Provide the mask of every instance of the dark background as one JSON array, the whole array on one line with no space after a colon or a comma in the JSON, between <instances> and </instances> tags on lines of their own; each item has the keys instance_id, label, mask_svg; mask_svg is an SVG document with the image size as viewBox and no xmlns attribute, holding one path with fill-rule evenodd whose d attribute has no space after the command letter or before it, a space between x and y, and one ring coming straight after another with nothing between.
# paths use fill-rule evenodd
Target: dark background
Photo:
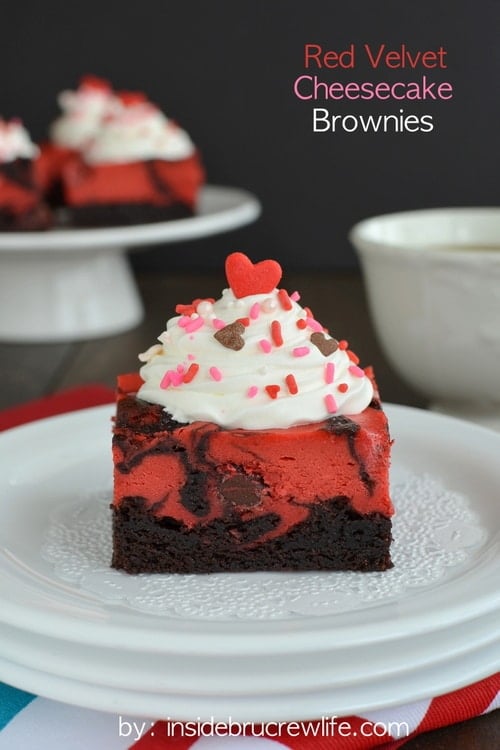
<instances>
[{"instance_id":1,"label":"dark background","mask_svg":"<svg viewBox=\"0 0 500 750\"><path fill-rule=\"evenodd\" d=\"M495 205L498 201L498 166L500 51L498 45L500 5L496 0L421 0L355 0L348 2L273 0L184 0L136 0L132 3L88 0L84 2L24 2L3 4L0 55L2 115L20 115L35 138L40 138L57 112L55 97L60 90L74 87L83 72L107 77L116 88L141 89L187 129L201 149L211 183L244 187L254 192L264 205L263 215L256 224L223 236L183 244L181 253L168 246L134 254L135 265L152 268L218 268L227 252L239 248L256 259L275 255L291 269L330 269L355 267L356 259L346 237L349 228L362 217L396 210L445 205ZM298 101L291 92L294 79L303 72L303 49L306 42L322 44L327 49L344 50L350 43L398 46L404 41L412 51L446 47L448 70L428 73L428 77L452 82L455 97L449 102L403 103L405 113L432 113L436 129L430 134L384 134L312 133L311 103ZM412 80L426 71L372 71L360 63L353 72L324 71L325 80ZM394 103L318 102L334 113L392 113L400 108Z\"/></svg>"}]
</instances>

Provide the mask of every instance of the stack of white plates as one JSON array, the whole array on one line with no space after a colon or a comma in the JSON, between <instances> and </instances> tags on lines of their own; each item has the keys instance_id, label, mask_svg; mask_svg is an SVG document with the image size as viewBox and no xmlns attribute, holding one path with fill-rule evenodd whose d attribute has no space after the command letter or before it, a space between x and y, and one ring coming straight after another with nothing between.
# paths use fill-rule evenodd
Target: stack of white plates
<instances>
[{"instance_id":1,"label":"stack of white plates","mask_svg":"<svg viewBox=\"0 0 500 750\"><path fill-rule=\"evenodd\" d=\"M500 669L500 506L497 499L500 486L500 435L457 420L402 407L386 407L395 441L393 475L397 513L394 528L394 568L384 573L219 574L212 576L130 576L108 569L110 542L105 513L110 491L110 407L101 407L42 421L4 433L0 438L0 678L18 687L59 700L101 710L160 718L250 721L286 720L356 713L422 699L463 686Z\"/></svg>"}]
</instances>

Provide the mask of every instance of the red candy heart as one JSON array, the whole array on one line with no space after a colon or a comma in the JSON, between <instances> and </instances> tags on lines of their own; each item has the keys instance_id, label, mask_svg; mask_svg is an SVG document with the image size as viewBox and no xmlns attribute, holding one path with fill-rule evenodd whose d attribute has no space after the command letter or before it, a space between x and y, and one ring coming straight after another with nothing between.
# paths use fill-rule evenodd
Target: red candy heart
<instances>
[{"instance_id":1,"label":"red candy heart","mask_svg":"<svg viewBox=\"0 0 500 750\"><path fill-rule=\"evenodd\" d=\"M240 298L251 295L271 293L277 286L282 276L282 269L278 262L273 260L265 260L255 264L244 254L240 252L235 252L228 256L225 263L225 269L227 280L236 298Z\"/></svg>"}]
</instances>

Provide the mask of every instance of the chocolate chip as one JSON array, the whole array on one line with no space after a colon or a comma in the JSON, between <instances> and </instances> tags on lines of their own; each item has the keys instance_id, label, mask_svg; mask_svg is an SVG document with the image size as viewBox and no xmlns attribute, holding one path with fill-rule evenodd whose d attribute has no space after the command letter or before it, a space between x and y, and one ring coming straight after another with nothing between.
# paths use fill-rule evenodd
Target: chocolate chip
<instances>
[{"instance_id":1,"label":"chocolate chip","mask_svg":"<svg viewBox=\"0 0 500 750\"><path fill-rule=\"evenodd\" d=\"M245 476L239 475L235 475L224 480L221 485L220 490L225 500L232 504L233 506L250 507L257 505L260 500L260 489L255 480Z\"/></svg>"},{"instance_id":2,"label":"chocolate chip","mask_svg":"<svg viewBox=\"0 0 500 750\"><path fill-rule=\"evenodd\" d=\"M214 334L214 338L225 347L237 351L243 348L245 344L245 342L242 336L245 330L245 326L241 322L235 321L221 329Z\"/></svg>"},{"instance_id":3,"label":"chocolate chip","mask_svg":"<svg viewBox=\"0 0 500 750\"><path fill-rule=\"evenodd\" d=\"M314 344L325 357L333 353L337 350L339 345L337 340L333 338L327 339L323 332L313 332L310 337L311 343Z\"/></svg>"}]
</instances>

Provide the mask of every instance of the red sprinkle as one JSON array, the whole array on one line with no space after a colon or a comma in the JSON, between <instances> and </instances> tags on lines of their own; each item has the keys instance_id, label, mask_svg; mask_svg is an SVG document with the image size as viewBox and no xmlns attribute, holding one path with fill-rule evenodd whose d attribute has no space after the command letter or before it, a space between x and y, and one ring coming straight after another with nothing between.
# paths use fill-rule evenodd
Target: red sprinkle
<instances>
[{"instance_id":1,"label":"red sprinkle","mask_svg":"<svg viewBox=\"0 0 500 750\"><path fill-rule=\"evenodd\" d=\"M199 364L195 363L192 363L184 374L182 379L183 383L187 383L191 382L196 375L199 370Z\"/></svg>"},{"instance_id":2,"label":"red sprinkle","mask_svg":"<svg viewBox=\"0 0 500 750\"><path fill-rule=\"evenodd\" d=\"M337 386L339 392L344 393L349 389L349 385L346 383L342 383Z\"/></svg>"},{"instance_id":3,"label":"red sprinkle","mask_svg":"<svg viewBox=\"0 0 500 750\"><path fill-rule=\"evenodd\" d=\"M354 364L358 365L360 361L358 356L353 352L351 350L347 350L347 352L346 352L349 358Z\"/></svg>"},{"instance_id":4,"label":"red sprinkle","mask_svg":"<svg viewBox=\"0 0 500 750\"><path fill-rule=\"evenodd\" d=\"M246 318L240 318L235 322L238 322L242 324L243 326L248 327L250 324L250 318L248 317L244 317Z\"/></svg>"},{"instance_id":5,"label":"red sprinkle","mask_svg":"<svg viewBox=\"0 0 500 750\"><path fill-rule=\"evenodd\" d=\"M309 307L304 307L304 309L306 313L307 317L314 319L314 315Z\"/></svg>"},{"instance_id":6,"label":"red sprinkle","mask_svg":"<svg viewBox=\"0 0 500 750\"><path fill-rule=\"evenodd\" d=\"M285 380L288 390L291 395L294 395L298 393L298 387L297 383L293 374L290 374L286 376Z\"/></svg>"},{"instance_id":7,"label":"red sprinkle","mask_svg":"<svg viewBox=\"0 0 500 750\"><path fill-rule=\"evenodd\" d=\"M264 387L271 399L276 399L280 390L280 386L278 385L269 385Z\"/></svg>"},{"instance_id":8,"label":"red sprinkle","mask_svg":"<svg viewBox=\"0 0 500 750\"><path fill-rule=\"evenodd\" d=\"M283 288L278 291L278 298L281 305L284 310L288 311L292 309L292 303L288 294Z\"/></svg>"},{"instance_id":9,"label":"red sprinkle","mask_svg":"<svg viewBox=\"0 0 500 750\"><path fill-rule=\"evenodd\" d=\"M275 346L279 347L283 345L283 340L280 321L274 320L271 324L271 336Z\"/></svg>"},{"instance_id":10,"label":"red sprinkle","mask_svg":"<svg viewBox=\"0 0 500 750\"><path fill-rule=\"evenodd\" d=\"M340 340L338 343L338 348L341 350L347 350L349 346L349 345L348 341L344 340Z\"/></svg>"},{"instance_id":11,"label":"red sprinkle","mask_svg":"<svg viewBox=\"0 0 500 750\"><path fill-rule=\"evenodd\" d=\"M306 328L307 326L307 321L304 319L298 319L296 322L296 327L302 330Z\"/></svg>"}]
</instances>

